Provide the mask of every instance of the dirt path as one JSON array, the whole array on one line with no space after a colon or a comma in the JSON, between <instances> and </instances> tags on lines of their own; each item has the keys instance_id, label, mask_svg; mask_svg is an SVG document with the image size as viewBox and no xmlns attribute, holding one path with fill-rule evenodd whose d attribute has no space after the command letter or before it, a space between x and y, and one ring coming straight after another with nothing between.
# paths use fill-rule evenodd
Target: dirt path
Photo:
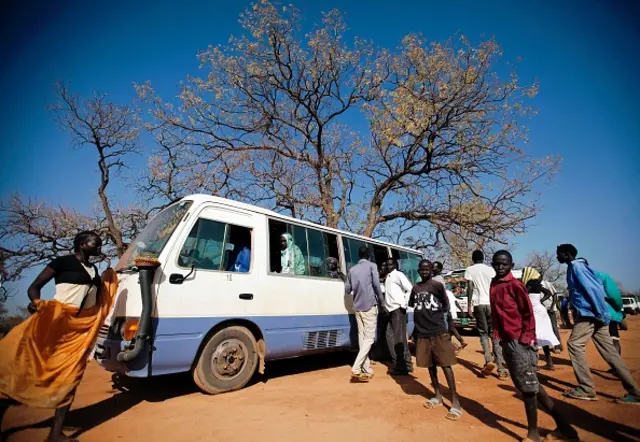
<instances>
[{"instance_id":1,"label":"dirt path","mask_svg":"<svg viewBox=\"0 0 640 442\"><path fill-rule=\"evenodd\" d=\"M349 364L353 357L348 354L336 354L270 363L267 367L268 377L240 391L218 396L206 396L197 391L188 375L162 377L136 384L131 391L123 393L113 388L110 374L91 363L82 383L68 421L67 433L74 433L84 442L159 440L202 441L246 441L250 440L275 441L412 441L436 437L441 441L520 440L526 433L524 408L509 381L501 382L495 378L479 379L474 373L483 359L478 338L471 336L469 346L460 356L455 372L465 414L458 423L445 420L446 409L426 410L421 406L430 393L427 370L419 370L414 377L395 379L387 375L385 366L375 364L376 376L370 384L349 384ZM576 426L583 441L640 441L640 406L615 405L610 401L624 392L620 384L604 372L608 367L590 343L588 353L600 399L596 402L581 402L562 400L561 407ZM45 440L52 411L18 407L9 410L4 420L3 430L9 432L9 442ZM559 398L564 389L575 381L567 353L563 352L555 358L558 370L540 378L554 398ZM636 379L640 381L640 318L631 317L630 331L622 333L623 354ZM553 422L547 414L540 413L541 429L553 430ZM570 331L562 330L562 338L565 343Z\"/></svg>"}]
</instances>

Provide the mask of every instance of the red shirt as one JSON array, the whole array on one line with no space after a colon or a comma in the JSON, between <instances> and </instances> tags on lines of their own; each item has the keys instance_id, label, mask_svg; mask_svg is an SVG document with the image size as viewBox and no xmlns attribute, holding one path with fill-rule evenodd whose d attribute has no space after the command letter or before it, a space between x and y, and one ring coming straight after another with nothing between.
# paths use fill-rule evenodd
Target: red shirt
<instances>
[{"instance_id":1,"label":"red shirt","mask_svg":"<svg viewBox=\"0 0 640 442\"><path fill-rule=\"evenodd\" d=\"M524 284L510 273L501 279L495 278L491 282L490 299L494 336L501 341L519 340L523 345L529 345L536 343L535 328L535 321L531 302Z\"/></svg>"}]
</instances>

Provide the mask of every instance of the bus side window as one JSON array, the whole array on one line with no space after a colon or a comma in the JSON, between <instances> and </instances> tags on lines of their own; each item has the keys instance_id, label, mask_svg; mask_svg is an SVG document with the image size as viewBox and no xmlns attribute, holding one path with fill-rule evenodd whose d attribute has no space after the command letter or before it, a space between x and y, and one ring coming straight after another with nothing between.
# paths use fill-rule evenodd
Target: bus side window
<instances>
[{"instance_id":1,"label":"bus side window","mask_svg":"<svg viewBox=\"0 0 640 442\"><path fill-rule=\"evenodd\" d=\"M248 273L251 267L252 247L252 230L244 227L228 224L227 226L222 265L222 269L231 272Z\"/></svg>"},{"instance_id":2,"label":"bus side window","mask_svg":"<svg viewBox=\"0 0 640 442\"><path fill-rule=\"evenodd\" d=\"M309 228L307 228L307 233L309 253L309 275L319 277L330 277L327 262L328 258L334 258L338 260L338 269L340 269L340 260L338 254L337 238L336 235Z\"/></svg>"},{"instance_id":3,"label":"bus side window","mask_svg":"<svg viewBox=\"0 0 640 442\"><path fill-rule=\"evenodd\" d=\"M230 225L211 220L200 218L195 224L183 246L178 259L178 265L186 268L194 266L196 269L225 271L248 272L251 264L251 230L244 227Z\"/></svg>"},{"instance_id":4,"label":"bus side window","mask_svg":"<svg viewBox=\"0 0 640 442\"><path fill-rule=\"evenodd\" d=\"M412 253L408 253L404 251L400 251L392 248L392 255L398 262L398 266L400 271L404 273L412 284L419 282L420 278L418 274L418 267L419 263L422 258L418 255Z\"/></svg>"},{"instance_id":5,"label":"bus side window","mask_svg":"<svg viewBox=\"0 0 640 442\"><path fill-rule=\"evenodd\" d=\"M326 260L331 257L339 260L337 236L323 231L270 219L269 224L270 268L271 273L289 274L299 276L330 277Z\"/></svg>"},{"instance_id":6,"label":"bus side window","mask_svg":"<svg viewBox=\"0 0 640 442\"><path fill-rule=\"evenodd\" d=\"M301 276L309 275L309 267L307 238L306 228L270 219L269 224L270 266L271 272ZM283 262L287 264L283 267Z\"/></svg>"},{"instance_id":7,"label":"bus side window","mask_svg":"<svg viewBox=\"0 0 640 442\"><path fill-rule=\"evenodd\" d=\"M344 237L343 238L345 257L347 264L347 271L359 262L358 251L361 246L366 246L369 250L369 260L377 265L378 269L380 269L381 264L389 258L387 247L375 244L364 242L360 240Z\"/></svg>"},{"instance_id":8,"label":"bus side window","mask_svg":"<svg viewBox=\"0 0 640 442\"><path fill-rule=\"evenodd\" d=\"M346 264L347 274L351 268L357 264L359 260L358 251L362 246L366 246L370 248L370 245L369 245L363 241L343 236L342 238L343 242L344 253Z\"/></svg>"}]
</instances>

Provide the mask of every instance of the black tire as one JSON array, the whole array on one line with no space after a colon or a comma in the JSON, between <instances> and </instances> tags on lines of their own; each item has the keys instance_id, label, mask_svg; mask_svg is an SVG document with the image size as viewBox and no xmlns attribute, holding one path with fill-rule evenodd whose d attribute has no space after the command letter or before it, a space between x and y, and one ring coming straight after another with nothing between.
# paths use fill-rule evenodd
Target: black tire
<instances>
[{"instance_id":1,"label":"black tire","mask_svg":"<svg viewBox=\"0 0 640 442\"><path fill-rule=\"evenodd\" d=\"M252 333L246 328L239 326L232 326L219 331L210 338L203 349L193 372L194 383L204 392L210 394L217 394L240 389L248 383L255 372L258 362L257 343Z\"/></svg>"}]
</instances>

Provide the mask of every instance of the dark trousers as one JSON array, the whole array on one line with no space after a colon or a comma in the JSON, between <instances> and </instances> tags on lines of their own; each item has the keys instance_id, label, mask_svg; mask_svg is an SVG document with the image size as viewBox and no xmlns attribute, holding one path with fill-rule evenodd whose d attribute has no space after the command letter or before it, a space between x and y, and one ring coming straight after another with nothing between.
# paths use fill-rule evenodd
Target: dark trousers
<instances>
[{"instance_id":1,"label":"dark trousers","mask_svg":"<svg viewBox=\"0 0 640 442\"><path fill-rule=\"evenodd\" d=\"M506 371L503 365L504 361L502 353L502 349L497 340L493 335L491 311L490 305L476 305L474 308L474 316L476 321L476 325L479 332L481 344L483 349L485 363L489 363L492 359L492 351L499 373Z\"/></svg>"},{"instance_id":2,"label":"dark trousers","mask_svg":"<svg viewBox=\"0 0 640 442\"><path fill-rule=\"evenodd\" d=\"M411 356L407 340L407 316L406 309L399 308L391 312L382 314L379 324L381 328L378 334L380 337L384 330L384 335L393 365L397 371L413 371L413 366Z\"/></svg>"},{"instance_id":3,"label":"dark trousers","mask_svg":"<svg viewBox=\"0 0 640 442\"><path fill-rule=\"evenodd\" d=\"M376 339L372 353L371 358L378 361L388 361L392 360L391 354L395 354L393 342L393 332L390 325L389 315L380 304L378 311L378 319L376 333Z\"/></svg>"}]
</instances>

